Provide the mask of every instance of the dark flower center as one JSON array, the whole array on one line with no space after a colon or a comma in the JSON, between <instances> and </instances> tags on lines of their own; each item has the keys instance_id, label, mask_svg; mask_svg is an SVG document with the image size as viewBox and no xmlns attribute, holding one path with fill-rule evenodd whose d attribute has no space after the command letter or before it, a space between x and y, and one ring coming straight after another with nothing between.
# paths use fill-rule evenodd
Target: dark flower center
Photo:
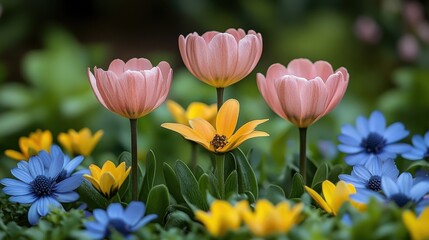
<instances>
[{"instance_id":1,"label":"dark flower center","mask_svg":"<svg viewBox=\"0 0 429 240\"><path fill-rule=\"evenodd\" d=\"M122 219L114 218L109 220L107 232L106 231L105 237L108 237L111 233L110 229L115 230L120 233L124 236L128 236L130 233L129 227Z\"/></svg>"},{"instance_id":2,"label":"dark flower center","mask_svg":"<svg viewBox=\"0 0 429 240\"><path fill-rule=\"evenodd\" d=\"M214 148L216 150L220 148L222 148L228 143L227 139L225 135L220 135L216 134L213 139L210 143Z\"/></svg>"},{"instance_id":3,"label":"dark flower center","mask_svg":"<svg viewBox=\"0 0 429 240\"><path fill-rule=\"evenodd\" d=\"M39 175L30 183L31 186L34 194L35 194L39 197L52 195L50 194L52 193L55 183L52 179L47 177L43 175Z\"/></svg>"},{"instance_id":4,"label":"dark flower center","mask_svg":"<svg viewBox=\"0 0 429 240\"><path fill-rule=\"evenodd\" d=\"M393 195L389 198L393 201L400 207L402 207L406 205L407 203L411 201L411 199L407 196L401 193L398 193Z\"/></svg>"},{"instance_id":5,"label":"dark flower center","mask_svg":"<svg viewBox=\"0 0 429 240\"><path fill-rule=\"evenodd\" d=\"M367 188L374 191L378 191L377 192L381 190L381 178L380 176L374 175L375 176L371 176L366 185Z\"/></svg>"},{"instance_id":6,"label":"dark flower center","mask_svg":"<svg viewBox=\"0 0 429 240\"><path fill-rule=\"evenodd\" d=\"M377 154L381 152L385 146L386 145L386 141L383 136L373 132L369 134L367 138L363 139L361 143L361 147L365 149L366 152L369 153Z\"/></svg>"}]
</instances>

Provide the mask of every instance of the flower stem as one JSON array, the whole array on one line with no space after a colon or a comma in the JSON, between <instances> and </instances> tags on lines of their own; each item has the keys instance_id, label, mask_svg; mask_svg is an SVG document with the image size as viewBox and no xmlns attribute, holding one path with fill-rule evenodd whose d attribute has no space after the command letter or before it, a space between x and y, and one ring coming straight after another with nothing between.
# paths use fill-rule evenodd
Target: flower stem
<instances>
[{"instance_id":1,"label":"flower stem","mask_svg":"<svg viewBox=\"0 0 429 240\"><path fill-rule=\"evenodd\" d=\"M216 88L217 94L217 111L219 111L219 110L223 104L223 98L224 88Z\"/></svg>"},{"instance_id":2,"label":"flower stem","mask_svg":"<svg viewBox=\"0 0 429 240\"><path fill-rule=\"evenodd\" d=\"M132 195L132 200L138 200L138 172L137 151L137 119L130 119L131 137L131 152L132 158L131 175Z\"/></svg>"},{"instance_id":3,"label":"flower stem","mask_svg":"<svg viewBox=\"0 0 429 240\"><path fill-rule=\"evenodd\" d=\"M304 185L306 185L306 180L307 176L306 171L306 136L307 128L299 128L300 144L300 174L302 175L303 179Z\"/></svg>"},{"instance_id":4,"label":"flower stem","mask_svg":"<svg viewBox=\"0 0 429 240\"><path fill-rule=\"evenodd\" d=\"M215 155L216 161L216 167L218 184L218 188L221 200L222 199L224 198L224 155L217 155L217 154Z\"/></svg>"},{"instance_id":5,"label":"flower stem","mask_svg":"<svg viewBox=\"0 0 429 240\"><path fill-rule=\"evenodd\" d=\"M192 141L188 141L191 143L191 152L190 167L192 171L193 172L195 173L197 165L197 143Z\"/></svg>"}]
</instances>

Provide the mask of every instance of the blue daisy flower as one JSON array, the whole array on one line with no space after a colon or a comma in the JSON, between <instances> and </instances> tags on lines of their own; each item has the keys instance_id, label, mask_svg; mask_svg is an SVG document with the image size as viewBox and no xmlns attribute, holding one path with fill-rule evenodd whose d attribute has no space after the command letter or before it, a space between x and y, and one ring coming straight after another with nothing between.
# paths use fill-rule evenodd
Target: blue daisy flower
<instances>
[{"instance_id":1,"label":"blue daisy flower","mask_svg":"<svg viewBox=\"0 0 429 240\"><path fill-rule=\"evenodd\" d=\"M412 139L413 146L412 147L409 151L402 154L402 157L409 160L417 160L428 159L429 157L429 131L425 133L424 137L418 134L413 136Z\"/></svg>"},{"instance_id":2,"label":"blue daisy flower","mask_svg":"<svg viewBox=\"0 0 429 240\"><path fill-rule=\"evenodd\" d=\"M339 174L339 179L352 184L357 188L362 188L374 191L380 191L381 187L382 177L388 177L396 181L399 174L399 170L397 168L393 159L389 159L385 161L381 161L380 159L370 159L366 165L355 165L352 170L351 175L343 174Z\"/></svg>"},{"instance_id":3,"label":"blue daisy flower","mask_svg":"<svg viewBox=\"0 0 429 240\"><path fill-rule=\"evenodd\" d=\"M341 143L338 147L339 151L346 153L345 162L350 166L366 164L369 159L375 156L383 161L387 159L395 159L397 155L409 151L411 147L407 144L403 143L396 143L407 136L410 132L405 129L402 123L397 122L387 127L385 119L383 115L380 111L375 111L371 113L369 120L361 116L356 119L356 128L350 125L344 125L341 129L342 134L338 135L338 139Z\"/></svg>"},{"instance_id":4,"label":"blue daisy flower","mask_svg":"<svg viewBox=\"0 0 429 240\"><path fill-rule=\"evenodd\" d=\"M396 181L389 177L383 176L381 184L382 186L382 192L377 192L365 189L361 189L357 188L357 193L352 195L351 198L356 201L363 203L367 203L371 197L373 197L378 200L382 202L394 202L397 206L402 207L406 205L410 205L413 207L421 208L425 206L429 203L425 197L425 195L429 193L429 181L420 181L418 182L414 181L411 174L407 172L404 172L398 177Z\"/></svg>"},{"instance_id":5,"label":"blue daisy flower","mask_svg":"<svg viewBox=\"0 0 429 240\"><path fill-rule=\"evenodd\" d=\"M2 179L0 183L5 186L3 190L4 193L11 196L9 199L11 202L15 202L23 204L31 204L28 214L28 220L30 224L35 225L38 221L40 217L45 216L49 213L51 208L56 208L63 209L61 203L75 202L80 196L74 190L78 188L83 180L82 174L64 175L61 179L60 177L64 169L64 156L61 151L55 155L51 155L45 151L40 151L38 155L30 157L29 161L22 161L18 162L17 167L11 170L12 175L18 179L6 178ZM79 162L79 165L83 159L79 160L73 163ZM69 166L70 171L75 170Z\"/></svg>"},{"instance_id":6,"label":"blue daisy flower","mask_svg":"<svg viewBox=\"0 0 429 240\"><path fill-rule=\"evenodd\" d=\"M106 211L101 209L96 209L93 211L94 221L85 222L86 232L92 239L104 239L109 237L113 229L125 237L130 237L132 233L143 227L151 221L157 218L157 215L151 214L144 216L145 212L145 204L141 202L133 201L128 204L128 206L124 209L120 203L112 203L108 206Z\"/></svg>"}]
</instances>

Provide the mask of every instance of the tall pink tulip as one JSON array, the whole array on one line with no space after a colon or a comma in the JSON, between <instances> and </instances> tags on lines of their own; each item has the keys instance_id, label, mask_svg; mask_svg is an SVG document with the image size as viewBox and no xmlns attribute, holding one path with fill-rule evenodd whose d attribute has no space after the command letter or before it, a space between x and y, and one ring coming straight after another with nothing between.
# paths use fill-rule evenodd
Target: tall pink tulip
<instances>
[{"instance_id":1,"label":"tall pink tulip","mask_svg":"<svg viewBox=\"0 0 429 240\"><path fill-rule=\"evenodd\" d=\"M134 58L125 63L119 59L113 60L110 65L107 71L94 67L94 75L88 67L87 72L93 92L101 104L109 110L126 118L130 119L131 137L131 148L132 162L131 171L132 197L133 201L138 199L138 173L137 150L137 119L146 115L155 109L164 102L168 94L170 88L172 77L172 70L170 66L167 62L162 61L157 66L153 67L150 61L144 58Z\"/></svg>"},{"instance_id":2,"label":"tall pink tulip","mask_svg":"<svg viewBox=\"0 0 429 240\"><path fill-rule=\"evenodd\" d=\"M215 31L209 31L200 36L196 33L191 33L186 36L180 35L178 40L180 53L184 63L190 72L199 80L216 88L218 93L218 110L223 102L223 89L241 80L249 74L254 68L260 59L262 52L262 35L250 29L247 34L243 29L229 29L223 33Z\"/></svg>"},{"instance_id":3,"label":"tall pink tulip","mask_svg":"<svg viewBox=\"0 0 429 240\"><path fill-rule=\"evenodd\" d=\"M334 109L341 100L347 88L349 77L347 70L342 66L334 72L330 64L325 61L318 61L313 63L307 59L295 59L290 62L286 68L280 64L274 64L270 66L267 72L266 77L260 73L257 74L257 82L259 90L267 103L273 111L281 117L291 122L298 127L304 128L309 126L329 112Z\"/></svg>"},{"instance_id":4,"label":"tall pink tulip","mask_svg":"<svg viewBox=\"0 0 429 240\"><path fill-rule=\"evenodd\" d=\"M259 90L267 103L273 111L281 117L291 122L299 128L300 136L300 172L306 183L306 132L308 127L329 112L334 109L341 100L346 90L348 83L349 75L346 69L341 67L334 72L331 65L325 61L318 61L313 63L307 59L295 59L289 63L287 68L280 64L274 64L270 66L267 72L266 77L260 73L257 74L257 82Z\"/></svg>"},{"instance_id":5,"label":"tall pink tulip","mask_svg":"<svg viewBox=\"0 0 429 240\"><path fill-rule=\"evenodd\" d=\"M158 64L158 66L153 67L150 61L144 58L134 58L125 63L121 59L116 59L112 61L107 71L96 67L94 69L94 75L88 67L88 76L94 93L101 104L109 110L126 118L133 119L137 119L146 115L155 109L164 102L168 94L170 88L172 77L172 70L169 64L163 61Z\"/></svg>"}]
</instances>

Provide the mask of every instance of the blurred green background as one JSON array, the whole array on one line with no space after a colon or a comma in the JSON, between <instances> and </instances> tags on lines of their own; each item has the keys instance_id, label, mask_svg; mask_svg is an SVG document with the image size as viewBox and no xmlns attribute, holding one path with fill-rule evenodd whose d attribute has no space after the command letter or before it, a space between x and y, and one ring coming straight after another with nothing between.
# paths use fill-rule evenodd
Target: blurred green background
<instances>
[{"instance_id":1,"label":"blurred green background","mask_svg":"<svg viewBox=\"0 0 429 240\"><path fill-rule=\"evenodd\" d=\"M55 143L59 132L87 127L95 131L102 128L104 134L92 157L86 161L86 165L116 158L122 151L129 150L129 122L103 108L97 101L91 90L86 74L87 68L100 67L106 70L110 62L116 58L127 60L134 57L148 58L155 64L162 60L168 61L175 71L169 97L186 107L192 101L215 103L216 90L200 82L187 71L180 57L177 41L178 36L194 32L201 34L211 30L224 31L228 28L252 29L262 34L264 45L263 54L254 71L242 81L226 89L225 98L237 98L241 102L240 124L255 119L267 118L271 120L258 128L270 133L270 137L250 140L243 145L244 152L254 147L269 167L268 172L277 173L287 157L298 153L297 130L272 112L259 94L256 83L256 73L265 73L270 65L277 62L285 65L294 58L303 57L313 61L326 60L336 69L343 65L350 72L350 83L344 99L335 110L310 127L308 139L314 157L341 159L331 147L337 144L336 137L344 123L354 124L355 118L360 115L368 116L375 109L383 110L389 124L398 121L403 122L412 134L424 134L429 128L428 114L429 110L429 32L428 14L429 5L428 1L372 0L357 1L337 0L318 1L314 0L163 0L141 1L85 0L0 0L0 177L9 174L9 169L17 163L3 155L5 149L18 149L18 138L38 129L50 129L53 133ZM139 121L139 158L143 161L148 150L152 149L160 162L172 162L179 158L187 162L190 155L190 146L180 135L161 128L160 124L174 121L164 103L161 107ZM200 148L200 163L204 164L208 158Z\"/></svg>"}]
</instances>

